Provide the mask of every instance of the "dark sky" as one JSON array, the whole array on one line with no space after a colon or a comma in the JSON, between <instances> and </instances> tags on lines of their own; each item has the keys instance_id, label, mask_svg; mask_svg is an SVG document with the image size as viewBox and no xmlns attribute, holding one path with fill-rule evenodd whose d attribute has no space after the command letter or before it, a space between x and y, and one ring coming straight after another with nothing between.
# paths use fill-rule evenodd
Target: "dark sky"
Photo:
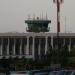
<instances>
[{"instance_id":1,"label":"dark sky","mask_svg":"<svg viewBox=\"0 0 75 75\"><path fill-rule=\"evenodd\" d=\"M48 19L52 20L52 22L49 26L51 27L51 32L56 32L56 4L53 3L53 0L0 0L0 32L25 32L25 29L27 25L23 22L27 19L27 18L30 13L31 16L29 17L33 18L34 13L36 18L37 16L40 17L40 15L44 15L42 16L45 17L47 12L48 18ZM75 32L75 0L64 0L64 2L65 3L61 4L61 32L65 32L65 26L66 28L66 32Z\"/></svg>"}]
</instances>

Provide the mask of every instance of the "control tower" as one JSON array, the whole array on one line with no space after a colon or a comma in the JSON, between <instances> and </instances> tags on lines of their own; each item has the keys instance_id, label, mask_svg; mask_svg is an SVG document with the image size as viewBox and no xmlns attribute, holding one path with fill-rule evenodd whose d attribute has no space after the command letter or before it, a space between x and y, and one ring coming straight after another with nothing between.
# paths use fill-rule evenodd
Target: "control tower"
<instances>
[{"instance_id":1,"label":"control tower","mask_svg":"<svg viewBox=\"0 0 75 75\"><path fill-rule=\"evenodd\" d=\"M26 22L28 25L28 27L26 29L27 32L48 32L50 29L48 26L49 23L51 23L51 20L45 19L41 19L38 17L35 19L31 19L25 20L25 24Z\"/></svg>"}]
</instances>

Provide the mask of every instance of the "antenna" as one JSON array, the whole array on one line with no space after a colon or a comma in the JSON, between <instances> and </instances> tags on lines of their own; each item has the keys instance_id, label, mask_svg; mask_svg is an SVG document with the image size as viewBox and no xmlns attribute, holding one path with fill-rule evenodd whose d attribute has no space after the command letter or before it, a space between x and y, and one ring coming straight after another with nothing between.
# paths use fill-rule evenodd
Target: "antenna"
<instances>
[{"instance_id":1,"label":"antenna","mask_svg":"<svg viewBox=\"0 0 75 75\"><path fill-rule=\"evenodd\" d=\"M40 15L40 21L41 19L41 13Z\"/></svg>"},{"instance_id":2,"label":"antenna","mask_svg":"<svg viewBox=\"0 0 75 75\"><path fill-rule=\"evenodd\" d=\"M66 15L65 17L65 34L66 32Z\"/></svg>"},{"instance_id":3,"label":"antenna","mask_svg":"<svg viewBox=\"0 0 75 75\"><path fill-rule=\"evenodd\" d=\"M33 20L35 20L35 14L33 14Z\"/></svg>"},{"instance_id":4,"label":"antenna","mask_svg":"<svg viewBox=\"0 0 75 75\"><path fill-rule=\"evenodd\" d=\"M46 21L48 19L47 14L46 12Z\"/></svg>"},{"instance_id":5,"label":"antenna","mask_svg":"<svg viewBox=\"0 0 75 75\"><path fill-rule=\"evenodd\" d=\"M30 14L28 14L28 21L30 18Z\"/></svg>"},{"instance_id":6,"label":"antenna","mask_svg":"<svg viewBox=\"0 0 75 75\"><path fill-rule=\"evenodd\" d=\"M43 19L43 12L42 14L42 21Z\"/></svg>"}]
</instances>

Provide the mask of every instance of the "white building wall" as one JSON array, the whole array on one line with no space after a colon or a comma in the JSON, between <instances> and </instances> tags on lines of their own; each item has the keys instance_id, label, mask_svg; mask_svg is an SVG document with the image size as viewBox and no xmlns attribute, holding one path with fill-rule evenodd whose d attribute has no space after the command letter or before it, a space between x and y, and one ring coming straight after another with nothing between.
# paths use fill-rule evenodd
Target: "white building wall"
<instances>
[{"instance_id":1,"label":"white building wall","mask_svg":"<svg viewBox=\"0 0 75 75\"><path fill-rule=\"evenodd\" d=\"M8 56L11 57L9 56L14 57L16 57L15 50L16 52L15 48L16 50L15 45L16 47L15 43L16 45L16 37L19 38L20 38L20 48L19 53L21 53L17 56L19 57L19 56L23 57L24 56L26 58L31 58L35 59L35 38L37 37L41 38L39 37L44 37L45 39L45 51L44 51L46 55L48 48L47 50L48 44L48 37L51 37L51 45L53 49L53 37L57 35L56 34L44 33L28 33L22 34L18 34L14 33L16 34L7 34L7 37L6 34L0 34L1 41L0 48L0 57L4 57ZM2 52L3 54L3 49L2 51L3 47L3 37L6 37L8 42L7 45L7 52L6 50L7 55L3 56ZM8 36L11 36L14 40L14 44L11 46L13 47L12 52L13 52L11 56L9 53L10 49L9 48L10 43L9 45L10 39L9 41L10 37ZM32 55L29 55L29 37L32 37L33 41L32 46ZM23 45L25 46L24 49L25 47L24 51L25 50L24 52L26 52L22 54L22 43L23 41L22 40L24 37L27 38L27 45ZM38 49L39 59L41 54L40 52L42 51L40 51L41 49L41 44L40 46L41 41L39 39L39 44ZM69 45L69 51L71 48L71 39ZM66 35L69 37L69 34ZM63 36L65 35L66 36L64 33ZM64 42L64 43L62 45L66 43ZM63 42L64 40L65 40L64 38Z\"/></svg>"}]
</instances>

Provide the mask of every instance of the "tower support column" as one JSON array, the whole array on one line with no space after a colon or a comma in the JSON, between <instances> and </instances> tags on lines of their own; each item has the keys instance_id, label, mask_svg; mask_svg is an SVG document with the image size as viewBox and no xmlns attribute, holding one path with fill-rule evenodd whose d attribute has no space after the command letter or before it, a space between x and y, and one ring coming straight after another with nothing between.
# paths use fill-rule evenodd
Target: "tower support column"
<instances>
[{"instance_id":1,"label":"tower support column","mask_svg":"<svg viewBox=\"0 0 75 75\"><path fill-rule=\"evenodd\" d=\"M20 40L20 55L22 55L22 37Z\"/></svg>"},{"instance_id":2,"label":"tower support column","mask_svg":"<svg viewBox=\"0 0 75 75\"><path fill-rule=\"evenodd\" d=\"M1 38L1 43L0 50L0 54L2 57L3 52L2 48L3 50L3 38Z\"/></svg>"},{"instance_id":3,"label":"tower support column","mask_svg":"<svg viewBox=\"0 0 75 75\"><path fill-rule=\"evenodd\" d=\"M63 46L65 46L65 37L63 40Z\"/></svg>"},{"instance_id":4,"label":"tower support column","mask_svg":"<svg viewBox=\"0 0 75 75\"><path fill-rule=\"evenodd\" d=\"M9 37L8 39L7 50L7 55L9 55Z\"/></svg>"},{"instance_id":5,"label":"tower support column","mask_svg":"<svg viewBox=\"0 0 75 75\"><path fill-rule=\"evenodd\" d=\"M47 50L48 40L48 36L46 36L45 39L45 54L46 56Z\"/></svg>"},{"instance_id":6,"label":"tower support column","mask_svg":"<svg viewBox=\"0 0 75 75\"><path fill-rule=\"evenodd\" d=\"M71 38L69 38L69 53L71 50Z\"/></svg>"},{"instance_id":7,"label":"tower support column","mask_svg":"<svg viewBox=\"0 0 75 75\"><path fill-rule=\"evenodd\" d=\"M41 59L41 39L39 37L39 46L38 51L39 59Z\"/></svg>"},{"instance_id":8,"label":"tower support column","mask_svg":"<svg viewBox=\"0 0 75 75\"><path fill-rule=\"evenodd\" d=\"M27 38L27 44L26 55L29 55L29 35Z\"/></svg>"},{"instance_id":9,"label":"tower support column","mask_svg":"<svg viewBox=\"0 0 75 75\"><path fill-rule=\"evenodd\" d=\"M33 40L32 51L33 60L35 60L35 50L34 52L35 48L34 50L35 45L34 47L35 43L35 37L33 35Z\"/></svg>"},{"instance_id":10,"label":"tower support column","mask_svg":"<svg viewBox=\"0 0 75 75\"><path fill-rule=\"evenodd\" d=\"M16 39L14 37L14 43L13 54L15 57L15 49Z\"/></svg>"},{"instance_id":11,"label":"tower support column","mask_svg":"<svg viewBox=\"0 0 75 75\"><path fill-rule=\"evenodd\" d=\"M53 36L51 36L51 46L53 50Z\"/></svg>"}]
</instances>

